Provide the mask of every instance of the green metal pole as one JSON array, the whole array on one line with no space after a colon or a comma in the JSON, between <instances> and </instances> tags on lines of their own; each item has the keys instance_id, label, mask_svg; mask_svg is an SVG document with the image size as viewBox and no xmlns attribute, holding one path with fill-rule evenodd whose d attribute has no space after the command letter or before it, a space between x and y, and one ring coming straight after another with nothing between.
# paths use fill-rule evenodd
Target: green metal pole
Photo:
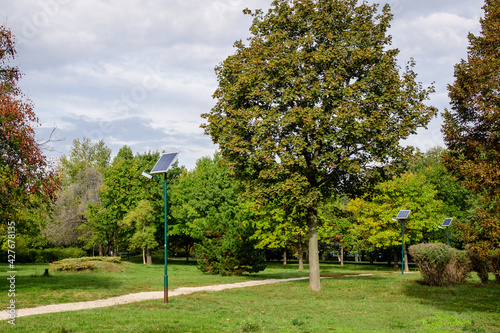
<instances>
[{"instance_id":1,"label":"green metal pole","mask_svg":"<svg viewBox=\"0 0 500 333\"><path fill-rule=\"evenodd\" d=\"M168 285L167 262L167 228L168 224L167 209L167 174L165 171L164 176L163 188L164 204L164 256L165 260L164 267L164 304L169 302L168 301Z\"/></svg>"},{"instance_id":2,"label":"green metal pole","mask_svg":"<svg viewBox=\"0 0 500 333\"><path fill-rule=\"evenodd\" d=\"M404 220L402 220L402 274L404 274Z\"/></svg>"},{"instance_id":3,"label":"green metal pole","mask_svg":"<svg viewBox=\"0 0 500 333\"><path fill-rule=\"evenodd\" d=\"M447 244L449 247L449 238L448 229L449 229L447 226L446 230L447 238Z\"/></svg>"}]
</instances>

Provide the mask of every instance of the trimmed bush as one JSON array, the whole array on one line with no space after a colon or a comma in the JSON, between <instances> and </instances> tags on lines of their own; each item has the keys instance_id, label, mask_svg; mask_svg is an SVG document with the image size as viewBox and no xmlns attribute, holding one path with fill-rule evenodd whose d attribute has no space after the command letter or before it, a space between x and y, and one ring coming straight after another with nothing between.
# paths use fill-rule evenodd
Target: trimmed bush
<instances>
[{"instance_id":1,"label":"trimmed bush","mask_svg":"<svg viewBox=\"0 0 500 333\"><path fill-rule=\"evenodd\" d=\"M409 252L416 263L423 278L426 284L433 286L441 286L444 279L444 272L452 257L452 252L447 244L426 243L424 244L420 244L409 246Z\"/></svg>"},{"instance_id":2,"label":"trimmed bush","mask_svg":"<svg viewBox=\"0 0 500 333\"><path fill-rule=\"evenodd\" d=\"M444 277L451 283L455 284L460 283L464 283L466 279L471 277L472 267L472 263L468 256L464 250L459 250L452 248L450 248L452 255L451 259L444 271Z\"/></svg>"}]
</instances>

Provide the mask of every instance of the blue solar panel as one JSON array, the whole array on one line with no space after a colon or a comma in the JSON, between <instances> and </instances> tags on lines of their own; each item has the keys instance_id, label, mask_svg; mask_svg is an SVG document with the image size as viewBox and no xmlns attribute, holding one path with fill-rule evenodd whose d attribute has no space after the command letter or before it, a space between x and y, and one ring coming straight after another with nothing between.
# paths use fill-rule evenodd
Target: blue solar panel
<instances>
[{"instance_id":1,"label":"blue solar panel","mask_svg":"<svg viewBox=\"0 0 500 333\"><path fill-rule=\"evenodd\" d=\"M442 227L449 227L451 225L452 219L453 218L445 218L444 223L443 221Z\"/></svg>"},{"instance_id":2,"label":"blue solar panel","mask_svg":"<svg viewBox=\"0 0 500 333\"><path fill-rule=\"evenodd\" d=\"M149 174L165 173L175 161L176 160L179 153L180 152L175 152L171 153L168 153L162 154L160 158L154 167Z\"/></svg>"},{"instance_id":3,"label":"blue solar panel","mask_svg":"<svg viewBox=\"0 0 500 333\"><path fill-rule=\"evenodd\" d=\"M399 219L403 220L401 219L407 219L411 211L412 210L400 210L396 219L401 220Z\"/></svg>"}]
</instances>

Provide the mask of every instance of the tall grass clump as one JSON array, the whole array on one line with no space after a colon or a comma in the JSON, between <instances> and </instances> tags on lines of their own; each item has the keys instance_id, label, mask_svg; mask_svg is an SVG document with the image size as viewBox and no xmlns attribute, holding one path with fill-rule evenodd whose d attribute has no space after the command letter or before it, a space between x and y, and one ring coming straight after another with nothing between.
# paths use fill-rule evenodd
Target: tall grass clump
<instances>
[{"instance_id":1,"label":"tall grass clump","mask_svg":"<svg viewBox=\"0 0 500 333\"><path fill-rule=\"evenodd\" d=\"M452 252L450 247L444 244L430 243L426 243L409 246L409 252L416 263L423 278L426 284L433 286L441 286L446 275L444 273L452 258Z\"/></svg>"}]
</instances>

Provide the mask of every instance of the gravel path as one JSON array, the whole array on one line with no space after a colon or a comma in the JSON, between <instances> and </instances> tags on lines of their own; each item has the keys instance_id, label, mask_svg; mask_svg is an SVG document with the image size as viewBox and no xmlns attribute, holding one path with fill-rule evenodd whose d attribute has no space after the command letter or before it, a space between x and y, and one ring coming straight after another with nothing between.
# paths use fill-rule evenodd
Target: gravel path
<instances>
[{"instance_id":1,"label":"gravel path","mask_svg":"<svg viewBox=\"0 0 500 333\"><path fill-rule=\"evenodd\" d=\"M16 317L20 317L50 313L73 311L95 308L107 307L117 305L149 300L164 299L164 290L152 292L144 292L114 297L106 299L91 301L57 304L47 305L34 308L28 308L16 309ZM219 285L196 287L181 287L169 292L169 298L172 297L204 291L218 291L228 289L241 288L262 285L308 279L308 277L300 278L278 279L271 279ZM10 319L8 310L0 311L0 320L8 320Z\"/></svg>"}]
</instances>

